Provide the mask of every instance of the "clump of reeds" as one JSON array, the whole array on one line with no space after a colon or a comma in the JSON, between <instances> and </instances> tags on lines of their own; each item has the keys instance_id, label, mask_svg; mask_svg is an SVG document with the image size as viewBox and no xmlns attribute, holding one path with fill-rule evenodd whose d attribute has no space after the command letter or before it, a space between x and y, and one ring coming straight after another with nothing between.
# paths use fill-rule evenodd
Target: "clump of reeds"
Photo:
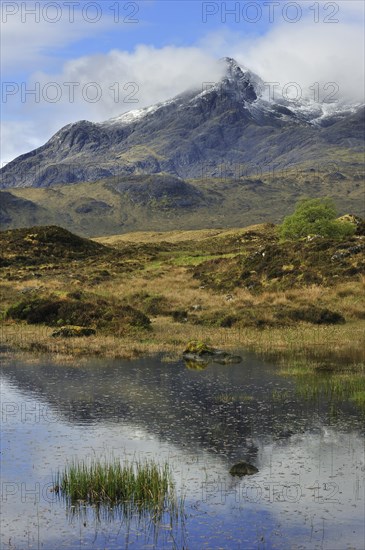
<instances>
[{"instance_id":1,"label":"clump of reeds","mask_svg":"<svg viewBox=\"0 0 365 550\"><path fill-rule=\"evenodd\" d=\"M294 376L296 380L296 391L299 396L308 400L318 400L321 396L329 399L332 403L336 404L342 401L351 401L362 410L365 412L365 387L364 364L355 364L346 370L341 371L337 365L321 365L318 363L309 361L306 367L304 360L288 366L280 371L282 375L289 376Z\"/></svg>"},{"instance_id":2,"label":"clump of reeds","mask_svg":"<svg viewBox=\"0 0 365 550\"><path fill-rule=\"evenodd\" d=\"M121 512L126 515L150 513L154 516L161 516L164 512L177 516L179 511L179 507L174 484L168 464L160 465L153 461L121 462L116 460L110 461L93 460L88 464L83 461L69 463L63 471L56 474L54 482L54 489L56 493L66 498L67 502L72 505L88 504L94 506L105 506L109 508L118 507Z\"/></svg>"}]
</instances>

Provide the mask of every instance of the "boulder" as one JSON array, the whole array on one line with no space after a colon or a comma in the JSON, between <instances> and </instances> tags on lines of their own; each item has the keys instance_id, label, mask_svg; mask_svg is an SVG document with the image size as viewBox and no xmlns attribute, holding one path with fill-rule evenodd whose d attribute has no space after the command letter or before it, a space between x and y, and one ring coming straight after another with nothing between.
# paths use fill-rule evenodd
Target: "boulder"
<instances>
[{"instance_id":1,"label":"boulder","mask_svg":"<svg viewBox=\"0 0 365 550\"><path fill-rule=\"evenodd\" d=\"M243 360L241 357L229 353L209 346L205 343L201 341L190 341L187 346L183 353L183 358L187 361L201 363L206 363L213 362L221 364L232 364L239 363Z\"/></svg>"},{"instance_id":2,"label":"boulder","mask_svg":"<svg viewBox=\"0 0 365 550\"><path fill-rule=\"evenodd\" d=\"M235 476L242 477L246 475L252 475L257 473L258 469L254 466L246 462L242 461L232 466L229 472L232 476Z\"/></svg>"}]
</instances>

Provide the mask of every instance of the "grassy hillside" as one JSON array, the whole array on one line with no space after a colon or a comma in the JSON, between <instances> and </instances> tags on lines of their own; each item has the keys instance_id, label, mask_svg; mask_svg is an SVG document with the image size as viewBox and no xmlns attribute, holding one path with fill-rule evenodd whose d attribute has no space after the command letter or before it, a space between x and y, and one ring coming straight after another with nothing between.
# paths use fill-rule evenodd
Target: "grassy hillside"
<instances>
[{"instance_id":1,"label":"grassy hillside","mask_svg":"<svg viewBox=\"0 0 365 550\"><path fill-rule=\"evenodd\" d=\"M46 226L42 227L36 226L35 227L11 230L0 232L0 243L1 265L12 267L27 267L34 265L50 264L53 262L60 264L67 263L71 261L81 260L85 261L97 257L99 259L111 253L105 246L84 238L78 236L62 228L55 226Z\"/></svg>"},{"instance_id":2,"label":"grassy hillside","mask_svg":"<svg viewBox=\"0 0 365 550\"><path fill-rule=\"evenodd\" d=\"M165 351L180 355L189 340L202 340L219 347L246 348L293 365L310 364L316 369L359 369L364 361L363 339L364 335L365 285L364 237L359 235L341 242L318 239L296 243L279 243L275 225L257 224L242 229L138 233L87 240L55 227L25 229L0 233L1 250L0 281L3 343L27 350L74 356L93 354L117 357L132 357L140 354ZM71 326L80 335L80 327L90 329L91 336L69 338L69 332L62 331L63 326ZM61 330L54 339L51 334Z\"/></svg>"},{"instance_id":3,"label":"grassy hillside","mask_svg":"<svg viewBox=\"0 0 365 550\"><path fill-rule=\"evenodd\" d=\"M47 188L16 188L0 193L1 204L0 219L2 229L25 227L36 225L58 225L83 236L94 236L111 235L137 231L166 231L211 228L241 227L264 222L279 223L285 215L291 212L298 199L305 196L333 198L341 215L349 212L364 217L365 211L363 196L363 178L361 172L360 155L353 153L351 158L319 167L308 164L279 173L261 174L256 177L240 177L244 167L237 167L236 177L204 178L185 182L164 174L152 176L135 176L128 178L111 178L97 182Z\"/></svg>"}]
</instances>

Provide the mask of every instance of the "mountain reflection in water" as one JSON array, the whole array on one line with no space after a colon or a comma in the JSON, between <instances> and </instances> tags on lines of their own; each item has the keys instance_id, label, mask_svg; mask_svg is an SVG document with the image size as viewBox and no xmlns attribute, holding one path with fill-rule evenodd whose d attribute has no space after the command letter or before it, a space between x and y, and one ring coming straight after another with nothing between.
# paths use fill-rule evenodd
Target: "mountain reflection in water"
<instances>
[{"instance_id":1,"label":"mountain reflection in water","mask_svg":"<svg viewBox=\"0 0 365 550\"><path fill-rule=\"evenodd\" d=\"M2 370L3 451L3 479L19 487L23 484L50 483L51 475L72 458L101 457L152 457L170 462L178 489L185 490L187 510L185 547L195 550L206 540L209 548L324 548L341 550L348 545L362 549L363 526L361 520L364 504L361 496L363 471L363 417L354 406L346 402L338 403L335 410L326 397L307 402L296 390L294 381L279 374L277 369L252 355L239 353L244 357L241 365L211 365L205 370L187 369L183 362L166 363L157 358L133 361L83 360L61 365L45 359L19 360L5 355ZM7 494L7 508L3 524L5 548L29 548L24 540L33 540L47 548L73 548L79 527L74 522L70 528L62 505L41 500L37 504L38 523L42 523L41 535L28 521L36 512L28 498ZM86 513L83 548L123 548L121 527L103 527L104 538L95 537L95 526ZM258 474L240 479L230 477L229 469L243 459L258 468ZM158 539L155 548L175 546L166 539ZM53 523L51 534L44 526L44 522ZM144 548L137 536L133 547Z\"/></svg>"}]
</instances>

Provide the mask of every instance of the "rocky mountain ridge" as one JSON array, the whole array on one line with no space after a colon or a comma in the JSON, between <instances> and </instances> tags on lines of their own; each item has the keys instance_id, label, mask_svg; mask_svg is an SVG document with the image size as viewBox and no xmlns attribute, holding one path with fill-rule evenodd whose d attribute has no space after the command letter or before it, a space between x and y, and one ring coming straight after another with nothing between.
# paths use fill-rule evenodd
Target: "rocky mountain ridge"
<instances>
[{"instance_id":1,"label":"rocky mountain ridge","mask_svg":"<svg viewBox=\"0 0 365 550\"><path fill-rule=\"evenodd\" d=\"M339 172L343 163L353 165L363 149L364 137L364 107L324 104L280 98L275 101L267 97L264 83L257 75L241 67L231 57L221 60L225 67L225 74L220 81L201 90L189 90L168 101L147 108L129 112L101 123L82 121L70 124L58 131L45 145L13 160L1 170L0 188L25 187L51 187L57 184L72 184L109 178L148 175L164 173L179 179L230 178L248 177L262 172L277 171L298 165L308 166L337 162Z\"/></svg>"}]
</instances>

